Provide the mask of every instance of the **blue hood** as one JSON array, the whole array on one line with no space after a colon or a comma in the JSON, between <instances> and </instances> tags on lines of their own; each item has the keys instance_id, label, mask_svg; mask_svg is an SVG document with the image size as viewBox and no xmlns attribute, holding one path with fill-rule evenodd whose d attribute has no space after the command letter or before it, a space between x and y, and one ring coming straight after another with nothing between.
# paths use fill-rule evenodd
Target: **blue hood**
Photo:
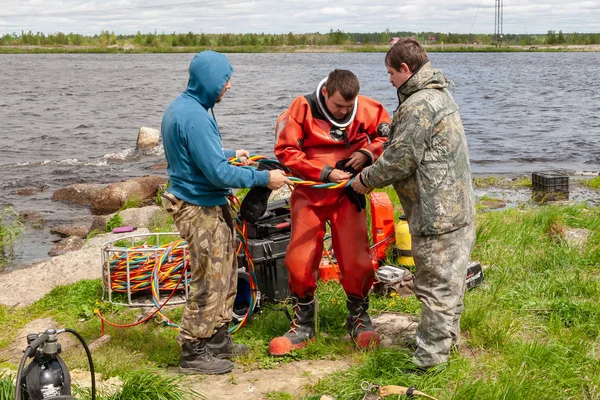
<instances>
[{"instance_id":1,"label":"blue hood","mask_svg":"<svg viewBox=\"0 0 600 400\"><path fill-rule=\"evenodd\" d=\"M225 55L209 50L197 54L190 63L189 72L190 77L188 83L187 88L184 93L190 96L196 100L207 110L213 108L219 95L226 83L230 78L233 72L233 67L229 62Z\"/></svg>"}]
</instances>

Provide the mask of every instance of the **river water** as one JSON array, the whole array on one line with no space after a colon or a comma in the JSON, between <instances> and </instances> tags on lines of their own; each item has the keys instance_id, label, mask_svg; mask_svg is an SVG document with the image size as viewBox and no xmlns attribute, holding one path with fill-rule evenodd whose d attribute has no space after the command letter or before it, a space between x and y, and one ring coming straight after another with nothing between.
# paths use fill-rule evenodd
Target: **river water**
<instances>
[{"instance_id":1,"label":"river water","mask_svg":"<svg viewBox=\"0 0 600 400\"><path fill-rule=\"evenodd\" d=\"M186 86L188 74L187 69L193 54L21 54L0 56L0 143L3 147L0 162L0 208L11 204L17 211L37 210L48 223L43 230L28 229L11 267L47 258L47 252L58 238L49 233L48 229L62 223L90 222L89 209L81 206L51 202L52 192L71 183L108 183L149 174L167 175L165 170L148 170L164 158L160 149L149 155L134 152L138 129L143 125L159 129L163 110ZM456 85L455 95L466 130L474 174L528 175L535 171L561 168L572 174L600 171L600 81L597 76L600 53L432 53L430 57L434 66L443 69ZM228 54L235 69L231 89L214 110L227 148L247 148L258 154L272 155L275 120L295 96L312 92L318 82L334 68L350 69L360 78L361 92L382 102L391 114L398 103L395 91L389 82L381 53L304 53L300 54ZM16 191L27 188L44 189L31 196L19 196Z\"/></svg>"}]
</instances>

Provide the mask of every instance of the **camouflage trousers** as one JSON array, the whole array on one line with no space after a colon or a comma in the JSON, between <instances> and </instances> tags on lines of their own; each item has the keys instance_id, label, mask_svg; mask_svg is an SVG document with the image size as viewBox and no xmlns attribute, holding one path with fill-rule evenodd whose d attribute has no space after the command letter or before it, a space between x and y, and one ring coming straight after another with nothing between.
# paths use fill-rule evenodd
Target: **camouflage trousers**
<instances>
[{"instance_id":1,"label":"camouflage trousers","mask_svg":"<svg viewBox=\"0 0 600 400\"><path fill-rule=\"evenodd\" d=\"M182 238L186 240L190 257L191 275L190 292L183 313L177 340L180 344L210 337L221 327L232 320L232 312L237 289L237 261L235 255L235 242L232 218L227 206L204 207L191 204L177 198L169 193L165 193L162 200L163 208L173 216L177 228Z\"/></svg>"},{"instance_id":2,"label":"camouflage trousers","mask_svg":"<svg viewBox=\"0 0 600 400\"><path fill-rule=\"evenodd\" d=\"M412 250L416 268L414 292L416 296L422 304L421 318L417 327L416 338L416 349L413 360L417 366L427 368L447 361L452 346L458 346L460 339L460 319L463 308L463 299L466 286L466 272L471 253L475 240L475 229L473 223L465 227L445 234L425 236L412 236Z\"/></svg>"}]
</instances>

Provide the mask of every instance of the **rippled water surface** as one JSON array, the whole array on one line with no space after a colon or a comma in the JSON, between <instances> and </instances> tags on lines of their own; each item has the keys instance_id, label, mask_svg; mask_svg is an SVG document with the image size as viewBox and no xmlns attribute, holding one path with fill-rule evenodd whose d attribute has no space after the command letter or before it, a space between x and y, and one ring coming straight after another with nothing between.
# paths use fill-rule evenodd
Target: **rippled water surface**
<instances>
[{"instance_id":1,"label":"rippled water surface","mask_svg":"<svg viewBox=\"0 0 600 400\"><path fill-rule=\"evenodd\" d=\"M49 235L47 229L60 223L90 221L88 208L51 202L52 193L58 188L77 182L107 183L148 174L166 174L165 170L151 171L147 168L163 160L162 152L142 155L134 151L139 126L159 127L163 111L170 101L186 87L190 54L92 54L28 55L0 55L0 137L2 155L0 162L0 206L9 204L18 210L38 210L47 221L46 229L27 232L17 263L43 259L56 238ZM597 77L600 53L433 53L430 57L434 66L443 69L456 85L455 95L467 133L473 172L477 174L501 173L528 174L536 170L561 168L570 171L598 171L600 167L600 82ZM242 148L272 156L274 125L278 114L286 108L295 96L313 91L316 84L334 68L352 69L361 81L361 93L381 101L391 113L397 105L396 92L388 81L382 53L348 54L317 53L313 54L231 54L227 56L234 66L233 87L214 110L227 148ZM45 189L31 196L19 196L16 190L35 187Z\"/></svg>"}]
</instances>

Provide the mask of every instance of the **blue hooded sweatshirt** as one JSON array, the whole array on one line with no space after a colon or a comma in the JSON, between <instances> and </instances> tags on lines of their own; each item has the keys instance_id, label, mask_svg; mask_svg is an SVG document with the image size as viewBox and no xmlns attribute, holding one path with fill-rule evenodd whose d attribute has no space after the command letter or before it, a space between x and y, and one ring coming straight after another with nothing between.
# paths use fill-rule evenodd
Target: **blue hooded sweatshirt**
<instances>
[{"instance_id":1,"label":"blue hooded sweatshirt","mask_svg":"<svg viewBox=\"0 0 600 400\"><path fill-rule=\"evenodd\" d=\"M225 56L213 51L204 51L194 56L189 68L189 78L187 89L170 103L163 116L161 130L170 184L168 191L178 198L195 205L204 206L214 206L226 204L230 188L245 188L255 186L266 186L268 182L268 172L228 165L227 158L235 156L235 151L224 151L220 132L213 114L209 114L208 110L213 108L220 93L232 75L233 68Z\"/></svg>"}]
</instances>

